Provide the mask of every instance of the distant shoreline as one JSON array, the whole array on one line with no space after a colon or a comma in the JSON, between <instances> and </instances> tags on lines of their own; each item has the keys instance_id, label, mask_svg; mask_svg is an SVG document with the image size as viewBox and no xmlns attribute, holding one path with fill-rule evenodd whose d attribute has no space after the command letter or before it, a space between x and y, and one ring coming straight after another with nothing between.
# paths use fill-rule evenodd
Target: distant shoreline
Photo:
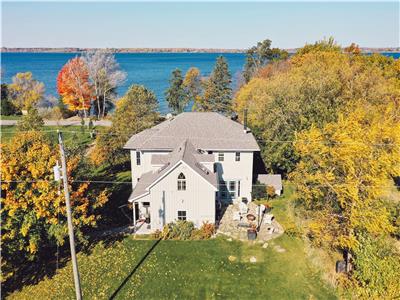
<instances>
[{"instance_id":1,"label":"distant shoreline","mask_svg":"<svg viewBox=\"0 0 400 300\"><path fill-rule=\"evenodd\" d=\"M107 48L110 52L117 53L245 53L247 49L229 49L207 48ZM2 47L1 50L2 53L68 53L79 53L84 52L90 50L95 50L100 48L33 48L20 48ZM363 47L365 48L360 48L363 53L400 53L400 47L380 48L373 48ZM284 49L290 53L294 53L298 50L295 48L291 49Z\"/></svg>"},{"instance_id":2,"label":"distant shoreline","mask_svg":"<svg viewBox=\"0 0 400 300\"><path fill-rule=\"evenodd\" d=\"M104 49L114 53L243 53L247 51L243 49L228 49L206 48L14 48L2 47L1 52L5 53L9 52L34 53L79 53L91 50Z\"/></svg>"}]
</instances>

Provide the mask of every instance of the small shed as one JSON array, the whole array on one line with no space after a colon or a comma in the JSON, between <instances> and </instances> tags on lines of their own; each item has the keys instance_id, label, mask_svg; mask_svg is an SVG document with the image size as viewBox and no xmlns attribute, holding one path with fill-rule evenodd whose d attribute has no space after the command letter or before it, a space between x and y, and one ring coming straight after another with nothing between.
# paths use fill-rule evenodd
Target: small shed
<instances>
[{"instance_id":1,"label":"small shed","mask_svg":"<svg viewBox=\"0 0 400 300\"><path fill-rule=\"evenodd\" d=\"M261 183L266 185L267 186L272 186L275 190L275 194L279 196L282 194L283 188L282 182L282 178L280 174L259 174L258 177L258 181Z\"/></svg>"}]
</instances>

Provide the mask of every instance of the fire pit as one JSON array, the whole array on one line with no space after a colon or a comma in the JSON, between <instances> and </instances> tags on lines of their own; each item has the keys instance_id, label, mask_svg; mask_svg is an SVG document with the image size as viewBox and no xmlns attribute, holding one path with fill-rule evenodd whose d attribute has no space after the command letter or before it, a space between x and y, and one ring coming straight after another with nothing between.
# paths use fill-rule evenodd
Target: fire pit
<instances>
[{"instance_id":1,"label":"fire pit","mask_svg":"<svg viewBox=\"0 0 400 300\"><path fill-rule=\"evenodd\" d=\"M257 218L252 214L249 214L246 216L248 221L253 221Z\"/></svg>"}]
</instances>

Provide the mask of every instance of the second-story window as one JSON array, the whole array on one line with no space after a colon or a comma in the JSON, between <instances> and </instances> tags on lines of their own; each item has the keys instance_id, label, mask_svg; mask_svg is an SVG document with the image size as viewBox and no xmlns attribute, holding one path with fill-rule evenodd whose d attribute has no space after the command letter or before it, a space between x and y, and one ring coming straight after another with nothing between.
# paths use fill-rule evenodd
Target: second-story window
<instances>
[{"instance_id":1,"label":"second-story window","mask_svg":"<svg viewBox=\"0 0 400 300\"><path fill-rule=\"evenodd\" d=\"M177 187L178 191L182 191L186 190L186 179L184 174L182 173L180 173L178 177L177 183Z\"/></svg>"},{"instance_id":2,"label":"second-story window","mask_svg":"<svg viewBox=\"0 0 400 300\"><path fill-rule=\"evenodd\" d=\"M223 162L224 160L224 153L223 152L219 152L218 155L218 161Z\"/></svg>"},{"instance_id":3,"label":"second-story window","mask_svg":"<svg viewBox=\"0 0 400 300\"><path fill-rule=\"evenodd\" d=\"M235 161L240 161L240 152L236 152L235 155Z\"/></svg>"},{"instance_id":4,"label":"second-story window","mask_svg":"<svg viewBox=\"0 0 400 300\"><path fill-rule=\"evenodd\" d=\"M141 158L140 153L138 150L136 153L136 161L137 165L141 165Z\"/></svg>"}]
</instances>

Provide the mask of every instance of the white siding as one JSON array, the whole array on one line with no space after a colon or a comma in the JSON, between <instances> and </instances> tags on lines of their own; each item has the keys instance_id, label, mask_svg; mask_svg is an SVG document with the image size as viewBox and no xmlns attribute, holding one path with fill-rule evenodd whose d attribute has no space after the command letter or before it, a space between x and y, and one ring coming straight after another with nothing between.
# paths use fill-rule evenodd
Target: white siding
<instances>
[{"instance_id":1,"label":"white siding","mask_svg":"<svg viewBox=\"0 0 400 300\"><path fill-rule=\"evenodd\" d=\"M163 201L164 196L165 210L165 223L173 222L177 220L179 210L186 211L187 220L194 222L195 226L201 226L203 222L215 223L215 209L216 189L196 172L184 163L180 163L177 167L150 189L150 194L135 201L140 203L145 202L150 202L151 226L152 230L158 229L162 229L164 222L163 214L164 210ZM240 161L235 160L236 155L234 151L220 151L224 153L224 162L218 162L218 151L213 151L219 179L227 182L232 181L236 181L236 198L238 195L238 183L240 180L240 197L246 197L251 200L253 168L253 152L240 152ZM132 184L134 188L138 179L144 173L158 170L160 166L151 164L152 155L167 154L170 152L164 151L141 151L141 165L136 165L136 151L131 150ZM177 181L178 175L182 172L186 178L186 191L177 191ZM203 164L213 172L214 163L209 162Z\"/></svg>"},{"instance_id":2,"label":"white siding","mask_svg":"<svg viewBox=\"0 0 400 300\"><path fill-rule=\"evenodd\" d=\"M251 196L253 178L253 152L240 152L240 161L235 161L235 152L228 152L220 151L224 153L224 161L218 161L218 154L221 152L214 152L215 160L218 164L218 171L220 178L228 183L228 181L240 181L240 197L246 197L250 200L252 199ZM238 185L236 182L236 196L238 189Z\"/></svg>"},{"instance_id":3,"label":"white siding","mask_svg":"<svg viewBox=\"0 0 400 300\"><path fill-rule=\"evenodd\" d=\"M132 183L132 187L134 188L138 180L141 176L144 173L157 170L160 167L154 166L152 166L151 161L152 155L155 154L159 155L162 154L167 154L170 152L164 151L140 151L141 163L140 165L137 165L136 154L137 150L132 150L130 151L131 159L131 163Z\"/></svg>"},{"instance_id":4,"label":"white siding","mask_svg":"<svg viewBox=\"0 0 400 300\"><path fill-rule=\"evenodd\" d=\"M163 195L165 195L165 219L166 223L177 221L178 210L186 211L187 220L194 222L195 226L201 226L203 222L215 223L215 188L189 167L185 163L181 163L164 178L151 188L149 195L139 200L141 202L150 202L151 218L151 229L162 229L163 225L163 220L162 216L163 208ZM177 191L177 180L178 176L181 172L186 176L186 191Z\"/></svg>"}]
</instances>

